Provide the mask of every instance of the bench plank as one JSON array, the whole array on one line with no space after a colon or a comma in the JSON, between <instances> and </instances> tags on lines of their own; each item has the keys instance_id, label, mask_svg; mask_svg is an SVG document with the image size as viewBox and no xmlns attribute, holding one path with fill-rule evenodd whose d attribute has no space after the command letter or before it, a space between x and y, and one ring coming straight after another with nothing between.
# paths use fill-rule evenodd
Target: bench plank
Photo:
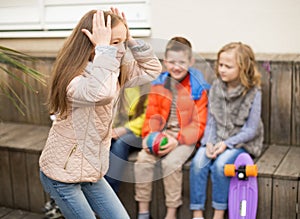
<instances>
[{"instance_id":1,"label":"bench plank","mask_svg":"<svg viewBox=\"0 0 300 219\"><path fill-rule=\"evenodd\" d=\"M192 218L192 212L190 209L190 191L189 168L185 167L188 165L189 167L190 165L190 161L188 161L189 164L185 164L183 167L183 185L182 190L183 188L182 196L183 204L178 210L178 214L177 212L178 218Z\"/></svg>"},{"instance_id":2,"label":"bench plank","mask_svg":"<svg viewBox=\"0 0 300 219\"><path fill-rule=\"evenodd\" d=\"M290 148L287 154L280 165L275 172L273 178L273 195L272 214L273 218L296 218L296 208L298 192L300 171L300 147L290 147Z\"/></svg>"},{"instance_id":3,"label":"bench plank","mask_svg":"<svg viewBox=\"0 0 300 219\"><path fill-rule=\"evenodd\" d=\"M0 205L2 205L8 207L13 207L12 190L13 192L12 187L11 178L9 160L9 151L6 149L0 149L0 194Z\"/></svg>"},{"instance_id":4,"label":"bench plank","mask_svg":"<svg viewBox=\"0 0 300 219\"><path fill-rule=\"evenodd\" d=\"M300 146L300 64L299 62L294 64L294 71L292 83L293 83L293 93L292 91L293 96L292 115L292 144Z\"/></svg>"},{"instance_id":5,"label":"bench plank","mask_svg":"<svg viewBox=\"0 0 300 219\"><path fill-rule=\"evenodd\" d=\"M269 129L270 135L270 143L279 144L291 144L291 117L292 95L292 83L291 85L292 77L292 62L271 62L272 71L272 77L271 98L271 102L270 115L271 113L270 122L270 131Z\"/></svg>"},{"instance_id":6,"label":"bench plank","mask_svg":"<svg viewBox=\"0 0 300 219\"><path fill-rule=\"evenodd\" d=\"M131 219L132 218L136 218L137 214L137 202L135 201L134 194L135 194L134 187L134 183L124 182L122 182L119 189L118 196L128 213Z\"/></svg>"},{"instance_id":7,"label":"bench plank","mask_svg":"<svg viewBox=\"0 0 300 219\"><path fill-rule=\"evenodd\" d=\"M282 162L282 163L275 172L274 174L274 178L279 178L287 180L299 180L300 176L300 147L290 147L290 149Z\"/></svg>"},{"instance_id":8,"label":"bench plank","mask_svg":"<svg viewBox=\"0 0 300 219\"><path fill-rule=\"evenodd\" d=\"M298 181L292 180L278 179L274 179L273 186L273 195L272 214L272 218L283 218L296 219L297 213L296 215L297 194L298 185Z\"/></svg>"},{"instance_id":9,"label":"bench plank","mask_svg":"<svg viewBox=\"0 0 300 219\"><path fill-rule=\"evenodd\" d=\"M28 181L29 207L30 211L37 212L42 212L42 208L44 207L44 203L46 203L47 199L46 199L42 185L40 181L39 174L39 162L38 164L40 154L38 154L26 153L26 159L27 175Z\"/></svg>"},{"instance_id":10,"label":"bench plank","mask_svg":"<svg viewBox=\"0 0 300 219\"><path fill-rule=\"evenodd\" d=\"M258 176L267 177L272 177L272 176L285 156L289 149L290 148L286 146L272 145L273 146L269 146L265 152L263 154L258 160L256 163L258 168Z\"/></svg>"},{"instance_id":11,"label":"bench plank","mask_svg":"<svg viewBox=\"0 0 300 219\"><path fill-rule=\"evenodd\" d=\"M0 146L14 149L18 149L32 151L36 151L40 152L43 148L45 144L48 134L50 127L46 126L39 126L26 124L8 123L4 123L6 124L2 124L2 131L0 141Z\"/></svg>"},{"instance_id":12,"label":"bench plank","mask_svg":"<svg viewBox=\"0 0 300 219\"><path fill-rule=\"evenodd\" d=\"M273 181L272 177L274 173L287 153L290 147L273 145L269 146L262 156L258 160L256 163L258 167L258 190L259 188L258 195L258 203L257 218L271 219L271 215L272 209L269 207L272 206L272 197Z\"/></svg>"},{"instance_id":13,"label":"bench plank","mask_svg":"<svg viewBox=\"0 0 300 219\"><path fill-rule=\"evenodd\" d=\"M27 179L26 162L26 156L25 152L20 152L14 151L9 153L10 159L11 170L12 184L13 192L14 208L27 209L25 210L29 209L29 204L28 183Z\"/></svg>"},{"instance_id":14,"label":"bench plank","mask_svg":"<svg viewBox=\"0 0 300 219\"><path fill-rule=\"evenodd\" d=\"M269 132L270 128L270 113L263 113L266 112L270 112L270 79L271 75L269 71L268 72L265 66L264 68L264 64L270 64L270 62L258 61L258 69L262 76L261 78L262 84L262 121L264 125L264 142L268 144L270 141L270 136Z\"/></svg>"}]
</instances>

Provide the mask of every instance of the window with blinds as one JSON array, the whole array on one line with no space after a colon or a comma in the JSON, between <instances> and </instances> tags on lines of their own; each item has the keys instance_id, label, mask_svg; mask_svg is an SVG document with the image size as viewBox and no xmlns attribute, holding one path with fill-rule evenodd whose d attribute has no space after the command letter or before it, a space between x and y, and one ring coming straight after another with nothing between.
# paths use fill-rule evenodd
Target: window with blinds
<instances>
[{"instance_id":1,"label":"window with blinds","mask_svg":"<svg viewBox=\"0 0 300 219\"><path fill-rule=\"evenodd\" d=\"M121 11L125 12L132 35L138 37L146 37L150 36L151 32L149 6L149 0L97 0L9 0L0 0L0 37L61 37L68 36L72 29L86 12L93 9L109 10L110 7L116 7Z\"/></svg>"}]
</instances>

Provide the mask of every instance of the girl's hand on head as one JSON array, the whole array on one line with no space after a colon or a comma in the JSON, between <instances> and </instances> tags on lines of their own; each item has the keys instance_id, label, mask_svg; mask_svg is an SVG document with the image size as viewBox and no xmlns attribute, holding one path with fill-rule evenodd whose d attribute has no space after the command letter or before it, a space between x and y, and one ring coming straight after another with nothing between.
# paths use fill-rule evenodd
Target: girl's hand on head
<instances>
[{"instance_id":1,"label":"girl's hand on head","mask_svg":"<svg viewBox=\"0 0 300 219\"><path fill-rule=\"evenodd\" d=\"M82 31L90 40L94 46L101 45L110 45L111 37L111 18L109 14L107 17L107 21L105 25L105 23L104 12L99 10L94 14L93 19L92 34L89 30L85 29L82 29Z\"/></svg>"},{"instance_id":2,"label":"girl's hand on head","mask_svg":"<svg viewBox=\"0 0 300 219\"><path fill-rule=\"evenodd\" d=\"M126 17L124 12L120 13L120 11L116 8L111 7L112 14L113 13L117 15L122 18L124 22L127 29L127 40L130 44L131 46L136 45L137 45L135 40L132 37L130 33L130 32L127 21Z\"/></svg>"},{"instance_id":3,"label":"girl's hand on head","mask_svg":"<svg viewBox=\"0 0 300 219\"><path fill-rule=\"evenodd\" d=\"M158 152L158 156L162 157L163 156L169 153L178 146L179 143L178 143L177 139L167 133L165 133L165 134L168 139L168 143L165 145L161 146L161 148Z\"/></svg>"}]
</instances>

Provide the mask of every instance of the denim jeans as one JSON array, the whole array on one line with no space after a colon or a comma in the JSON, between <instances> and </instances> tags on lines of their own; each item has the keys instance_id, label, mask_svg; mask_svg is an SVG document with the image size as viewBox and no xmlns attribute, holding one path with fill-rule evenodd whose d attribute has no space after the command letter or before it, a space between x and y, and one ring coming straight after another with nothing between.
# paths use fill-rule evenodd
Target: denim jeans
<instances>
[{"instance_id":1,"label":"denim jeans","mask_svg":"<svg viewBox=\"0 0 300 219\"><path fill-rule=\"evenodd\" d=\"M207 184L209 173L210 173L212 185L212 208L219 210L226 210L228 206L227 204L228 200L228 194L229 188L230 178L224 175L224 168L225 164L232 164L240 153L245 152L244 148L239 148L227 149L214 160L211 159L206 156L206 146L201 146L196 153L192 161L190 168L190 210L205 210L206 194Z\"/></svg>"},{"instance_id":2,"label":"denim jeans","mask_svg":"<svg viewBox=\"0 0 300 219\"><path fill-rule=\"evenodd\" d=\"M124 219L129 217L125 209L116 195L104 178L102 178L98 181L94 183L90 182L74 183L65 183L53 180L48 177L40 170L40 179L43 186L45 190L55 202L58 206L66 219L96 219L95 213L102 219Z\"/></svg>"},{"instance_id":3,"label":"denim jeans","mask_svg":"<svg viewBox=\"0 0 300 219\"><path fill-rule=\"evenodd\" d=\"M136 150L140 150L142 147L142 139L141 137L137 137L134 133L128 130L128 133L127 133L123 135L118 139L112 139L110 151L110 155L109 168L107 173L105 176L105 178L115 192L118 192L119 187L120 183L122 180L132 182L134 182L134 178L132 178L128 175L127 174L125 179L123 179L123 173L127 166L129 169L133 169L128 166L133 166L133 163L126 162L128 161L128 159L129 153Z\"/></svg>"}]
</instances>

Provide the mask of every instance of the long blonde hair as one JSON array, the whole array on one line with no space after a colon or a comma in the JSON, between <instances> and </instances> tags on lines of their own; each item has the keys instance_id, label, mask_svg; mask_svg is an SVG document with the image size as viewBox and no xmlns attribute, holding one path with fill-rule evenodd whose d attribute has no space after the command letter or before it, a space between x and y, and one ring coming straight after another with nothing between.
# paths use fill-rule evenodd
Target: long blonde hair
<instances>
[{"instance_id":1,"label":"long blonde hair","mask_svg":"<svg viewBox=\"0 0 300 219\"><path fill-rule=\"evenodd\" d=\"M86 35L82 31L82 29L86 29L92 32L93 16L97 11L95 10L91 10L83 16L77 25L73 30L71 34L66 40L63 46L58 53L57 57L52 70L49 90L48 97L48 101L50 114L58 113L62 116L68 110L67 91L67 87L73 78L81 74L84 70L89 60L91 62L95 52L94 46ZM118 16L109 11L105 12L104 11L105 23L108 15L112 16L111 17L111 27L113 28L121 22L125 24L121 17ZM122 77L120 72L120 77Z\"/></svg>"},{"instance_id":2,"label":"long blonde hair","mask_svg":"<svg viewBox=\"0 0 300 219\"><path fill-rule=\"evenodd\" d=\"M220 56L223 52L232 50L235 51L235 55L238 66L239 66L240 74L239 74L242 85L246 88L246 92L251 88L255 86L256 86L260 87L261 83L261 75L257 68L256 63L255 56L253 51L250 46L247 45L240 42L232 42L222 47L217 56L216 71L215 71L218 78L220 76L218 71L219 61Z\"/></svg>"}]
</instances>

